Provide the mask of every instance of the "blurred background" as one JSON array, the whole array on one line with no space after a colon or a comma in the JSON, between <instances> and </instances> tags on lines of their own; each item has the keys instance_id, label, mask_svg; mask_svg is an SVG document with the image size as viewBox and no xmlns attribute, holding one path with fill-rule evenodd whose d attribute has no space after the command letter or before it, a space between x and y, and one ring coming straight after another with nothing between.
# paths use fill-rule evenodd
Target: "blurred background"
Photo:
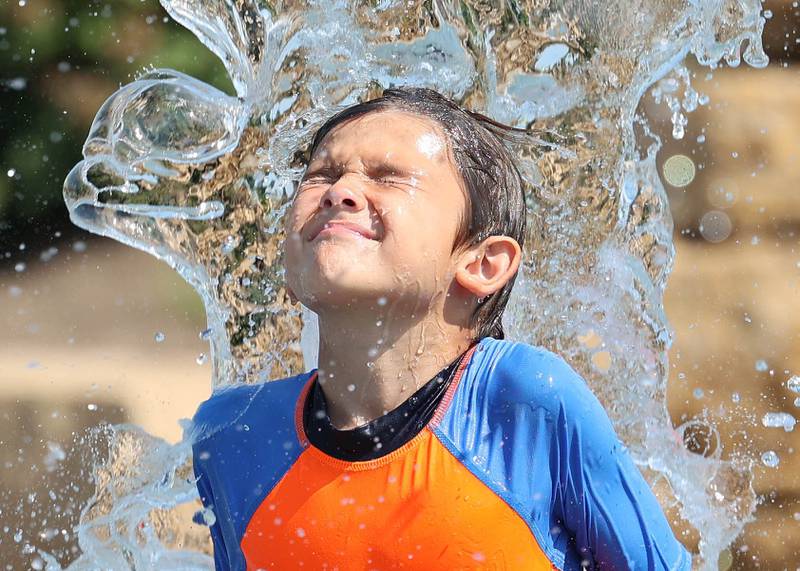
<instances>
[{"instance_id":1,"label":"blurred background","mask_svg":"<svg viewBox=\"0 0 800 571\"><path fill-rule=\"evenodd\" d=\"M62 180L81 156L81 147L96 111L109 95L149 67L171 67L232 92L223 67L194 37L168 18L156 0L7 0L0 5L0 561L9 569L28 569L36 546L59 552L64 564L75 550L74 526L93 489L90 470L103 451L89 428L106 423L132 422L171 442L180 439L179 418L189 418L211 389L207 342L199 336L206 323L199 297L170 268L145 254L84 232L70 224L61 195ZM763 426L766 413L784 413L800 419L800 393L791 390L793 376L800 392L800 16L797 0L767 0L764 45L771 61L767 69L721 68L711 72L688 61L693 87L710 100L691 115L684 138L672 139L668 108L647 93L640 108L664 143L658 159L674 217L675 267L668 284L664 306L674 329L668 404L675 425L704 418L717 426L720 438L691 443L699 449L721 447L723 457L735 451L755 457L756 486L761 501L755 518L721 561L721 569L797 569L800 556L800 440L790 417L776 417L783 426ZM669 173L686 171L690 162L695 176L678 180Z\"/></svg>"}]
</instances>

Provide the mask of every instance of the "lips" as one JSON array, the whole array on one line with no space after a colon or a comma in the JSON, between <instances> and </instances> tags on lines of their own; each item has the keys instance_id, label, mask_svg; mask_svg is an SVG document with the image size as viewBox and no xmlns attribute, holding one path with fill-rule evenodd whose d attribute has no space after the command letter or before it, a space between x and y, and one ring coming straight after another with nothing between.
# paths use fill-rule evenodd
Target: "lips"
<instances>
[{"instance_id":1,"label":"lips","mask_svg":"<svg viewBox=\"0 0 800 571\"><path fill-rule=\"evenodd\" d=\"M322 231L331 228L335 228L344 229L358 234L370 240L377 240L377 236L376 233L355 223L341 220L333 220L324 223L322 226L317 228L313 233L309 241L313 241Z\"/></svg>"}]
</instances>

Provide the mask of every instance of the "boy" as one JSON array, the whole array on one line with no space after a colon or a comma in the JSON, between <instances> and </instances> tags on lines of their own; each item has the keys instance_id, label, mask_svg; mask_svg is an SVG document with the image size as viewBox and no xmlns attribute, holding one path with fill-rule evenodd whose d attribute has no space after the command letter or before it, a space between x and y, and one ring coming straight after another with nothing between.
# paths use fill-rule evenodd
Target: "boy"
<instances>
[{"instance_id":1,"label":"boy","mask_svg":"<svg viewBox=\"0 0 800 571\"><path fill-rule=\"evenodd\" d=\"M501 318L519 266L526 227L522 180L500 138L502 126L461 108L430 89L391 89L380 98L343 110L322 126L311 145L310 160L286 219L285 274L290 296L319 314L319 369L287 379L220 390L201 406L195 416L194 464L201 500L215 515L209 520L217 569L453 570L458 569L536 570L545 569L689 569L690 555L675 539L656 500L616 436L602 408L578 375L559 357L543 349L504 340Z\"/></svg>"}]
</instances>

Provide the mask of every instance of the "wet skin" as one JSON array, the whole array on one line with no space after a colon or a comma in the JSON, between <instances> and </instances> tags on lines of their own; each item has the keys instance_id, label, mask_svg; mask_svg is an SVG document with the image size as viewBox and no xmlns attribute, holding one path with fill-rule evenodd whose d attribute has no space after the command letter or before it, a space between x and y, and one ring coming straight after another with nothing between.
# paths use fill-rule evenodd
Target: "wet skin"
<instances>
[{"instance_id":1,"label":"wet skin","mask_svg":"<svg viewBox=\"0 0 800 571\"><path fill-rule=\"evenodd\" d=\"M356 427L393 409L470 345L475 333L468 324L479 298L497 291L515 274L521 258L520 247L514 239L495 235L474 246L452 251L458 230L469 214L467 196L443 131L430 119L405 112L385 110L348 121L328 134L309 163L286 219L286 280L291 296L318 313L320 329L320 378L334 425L340 428Z\"/></svg>"}]
</instances>

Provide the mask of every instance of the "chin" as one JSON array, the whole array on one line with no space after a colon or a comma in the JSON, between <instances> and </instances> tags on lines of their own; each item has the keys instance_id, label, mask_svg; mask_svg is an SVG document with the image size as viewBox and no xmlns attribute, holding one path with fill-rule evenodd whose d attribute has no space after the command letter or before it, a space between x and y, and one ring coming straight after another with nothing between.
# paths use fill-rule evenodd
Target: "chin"
<instances>
[{"instance_id":1,"label":"chin","mask_svg":"<svg viewBox=\"0 0 800 571\"><path fill-rule=\"evenodd\" d=\"M391 285L382 289L372 282L370 272L352 271L345 274L337 273L333 275L321 274L303 276L300 280L300 288L292 288L299 301L309 308L318 313L328 307L346 307L354 304L369 303L375 304L376 300L390 290Z\"/></svg>"}]
</instances>

